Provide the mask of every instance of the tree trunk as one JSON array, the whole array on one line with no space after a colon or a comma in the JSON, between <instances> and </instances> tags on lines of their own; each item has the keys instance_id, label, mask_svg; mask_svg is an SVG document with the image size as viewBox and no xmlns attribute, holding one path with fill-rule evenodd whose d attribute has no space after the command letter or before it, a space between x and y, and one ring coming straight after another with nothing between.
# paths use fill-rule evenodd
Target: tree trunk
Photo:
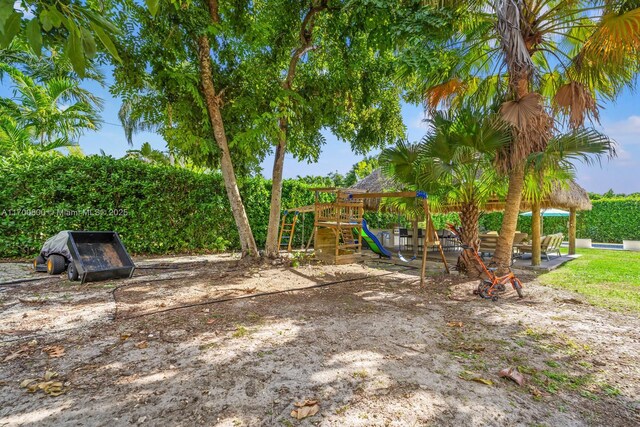
<instances>
[{"instance_id":1,"label":"tree trunk","mask_svg":"<svg viewBox=\"0 0 640 427\"><path fill-rule=\"evenodd\" d=\"M243 257L248 256L255 257L259 256L257 248L239 190L229 149L220 108L220 101L215 92L211 67L210 45L207 36L200 36L197 41L202 90L214 136L221 153L221 169L227 194L239 235Z\"/></svg>"},{"instance_id":2,"label":"tree trunk","mask_svg":"<svg viewBox=\"0 0 640 427\"><path fill-rule=\"evenodd\" d=\"M522 193L524 185L524 177L525 173L524 162L510 170L509 175L509 186L505 206L503 219L496 250L493 259L498 265L500 274L509 268L511 262L513 242L518 220Z\"/></svg>"},{"instance_id":3,"label":"tree trunk","mask_svg":"<svg viewBox=\"0 0 640 427\"><path fill-rule=\"evenodd\" d=\"M532 222L531 226L532 234L531 242L532 248L532 257L531 266L539 266L541 262L541 229L540 202L535 200L532 205Z\"/></svg>"},{"instance_id":4,"label":"tree trunk","mask_svg":"<svg viewBox=\"0 0 640 427\"><path fill-rule=\"evenodd\" d=\"M278 144L276 148L272 177L271 201L266 243L265 251L267 257L275 258L279 256L279 243L278 241L280 218L282 191L283 171L287 140L286 133L286 119L282 118L279 123L280 131L280 136ZM290 240L294 237L290 235Z\"/></svg>"},{"instance_id":5,"label":"tree trunk","mask_svg":"<svg viewBox=\"0 0 640 427\"><path fill-rule=\"evenodd\" d=\"M569 241L569 245L568 254L573 256L576 252L576 235L577 221L576 208L572 207L574 208L570 208L569 226L568 229L569 235L568 237Z\"/></svg>"},{"instance_id":6,"label":"tree trunk","mask_svg":"<svg viewBox=\"0 0 640 427\"><path fill-rule=\"evenodd\" d=\"M480 211L478 207L475 203L462 205L459 213L459 217L461 222L462 230L460 238L463 244L473 247L477 252L479 245L479 223ZM482 269L470 251L463 251L458 259L457 266L458 271L464 272L471 277L477 277L482 273Z\"/></svg>"}]
</instances>

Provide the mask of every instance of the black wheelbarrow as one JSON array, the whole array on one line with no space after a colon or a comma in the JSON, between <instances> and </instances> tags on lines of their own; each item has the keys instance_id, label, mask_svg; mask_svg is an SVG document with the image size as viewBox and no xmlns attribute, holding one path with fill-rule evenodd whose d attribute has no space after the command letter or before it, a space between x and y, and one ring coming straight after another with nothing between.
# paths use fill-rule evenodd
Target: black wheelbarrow
<instances>
[{"instance_id":1,"label":"black wheelbarrow","mask_svg":"<svg viewBox=\"0 0 640 427\"><path fill-rule=\"evenodd\" d=\"M128 254L117 233L112 231L63 231L45 242L39 256L34 262L36 271L45 271L53 275L63 273L66 269L69 280L74 281L79 280L83 283L90 281L96 281L131 277L135 269L135 265Z\"/></svg>"}]
</instances>

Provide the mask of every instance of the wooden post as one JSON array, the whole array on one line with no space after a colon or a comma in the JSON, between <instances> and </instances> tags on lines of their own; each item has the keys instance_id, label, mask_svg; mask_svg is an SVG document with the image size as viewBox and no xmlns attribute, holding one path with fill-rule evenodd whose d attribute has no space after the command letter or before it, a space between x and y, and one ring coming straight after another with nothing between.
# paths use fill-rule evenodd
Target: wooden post
<instances>
[{"instance_id":1,"label":"wooden post","mask_svg":"<svg viewBox=\"0 0 640 427\"><path fill-rule=\"evenodd\" d=\"M540 205L540 201L534 201L532 205L532 222L531 226L532 232L532 237L531 241L532 245L532 257L531 266L539 266L541 262L541 226Z\"/></svg>"},{"instance_id":2,"label":"wooden post","mask_svg":"<svg viewBox=\"0 0 640 427\"><path fill-rule=\"evenodd\" d=\"M569 255L574 255L576 252L576 230L577 226L576 217L576 207L570 208L569 227Z\"/></svg>"},{"instance_id":3,"label":"wooden post","mask_svg":"<svg viewBox=\"0 0 640 427\"><path fill-rule=\"evenodd\" d=\"M278 247L279 251L282 244L282 240L284 229L286 222L286 218L287 214L285 213L283 216L280 227L280 230L278 240ZM290 248L289 251L290 253Z\"/></svg>"},{"instance_id":4,"label":"wooden post","mask_svg":"<svg viewBox=\"0 0 640 427\"><path fill-rule=\"evenodd\" d=\"M417 257L419 240L418 237L418 221L416 218L412 223L412 239L413 253L414 257Z\"/></svg>"},{"instance_id":5,"label":"wooden post","mask_svg":"<svg viewBox=\"0 0 640 427\"><path fill-rule=\"evenodd\" d=\"M290 234L289 238L287 251L290 253L292 252L292 244L294 236L295 231L295 227L297 220L298 213L294 213L293 221L292 221L291 225ZM279 245L281 241L280 239L279 243Z\"/></svg>"},{"instance_id":6,"label":"wooden post","mask_svg":"<svg viewBox=\"0 0 640 427\"><path fill-rule=\"evenodd\" d=\"M430 216L428 202L426 198L423 201L423 206L425 217L425 230L423 246L423 252L421 269L420 278L420 287L423 288L425 287L425 280L427 257L427 245L429 237L428 231L429 229L429 220Z\"/></svg>"}]
</instances>

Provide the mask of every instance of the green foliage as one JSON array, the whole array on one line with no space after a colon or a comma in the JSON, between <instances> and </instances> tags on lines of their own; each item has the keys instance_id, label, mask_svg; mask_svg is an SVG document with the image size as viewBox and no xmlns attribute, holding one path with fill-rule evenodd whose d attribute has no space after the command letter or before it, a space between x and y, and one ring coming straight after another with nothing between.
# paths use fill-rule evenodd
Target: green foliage
<instances>
[{"instance_id":1,"label":"green foliage","mask_svg":"<svg viewBox=\"0 0 640 427\"><path fill-rule=\"evenodd\" d=\"M33 53L40 56L44 46L52 55L61 52L69 60L78 76L83 78L87 67L94 59L98 52L97 36L104 51L111 55L117 61L121 60L117 49L112 40L113 36L120 33L119 29L111 23L104 2L47 0L0 0L0 49L7 49L15 40L24 41Z\"/></svg>"},{"instance_id":2,"label":"green foliage","mask_svg":"<svg viewBox=\"0 0 640 427\"><path fill-rule=\"evenodd\" d=\"M640 240L640 196L635 196L604 198L592 201L593 207L592 211L579 212L577 222L577 236L583 238L590 238L594 241L599 242L613 242L620 243L624 240Z\"/></svg>"},{"instance_id":3,"label":"green foliage","mask_svg":"<svg viewBox=\"0 0 640 427\"><path fill-rule=\"evenodd\" d=\"M125 129L155 128L161 133L171 148L176 148L195 163L216 168L219 154L200 89L199 65L195 42L207 28L212 51L213 79L220 98L224 126L237 175L242 176L255 169L281 137L280 120L286 121L287 152L299 160L317 160L325 141L323 131L328 129L361 154L395 141L405 133L399 107L400 89L392 82L395 58L392 52L375 50L367 36L370 29L366 9L354 6L345 8L345 1L332 1L329 8L317 13L312 33L312 45L297 62L295 77L289 89L282 81L292 61L292 52L301 47L301 23L312 5L312 1L264 0L248 3L220 2L221 24L211 26L207 2L199 1L186 2L180 7L164 2L146 2L149 9L139 2L128 0L123 3L127 13L120 15L121 25L130 31L118 40L125 60L115 67L116 84L111 88L114 93L123 97L127 106Z\"/></svg>"},{"instance_id":4,"label":"green foliage","mask_svg":"<svg viewBox=\"0 0 640 427\"><path fill-rule=\"evenodd\" d=\"M594 242L617 243L622 243L622 240L640 240L640 197L636 195L622 197L613 197L609 198L598 196L592 200L593 207L592 211L579 211L577 215L577 238L591 238ZM549 217L543 219L543 234L551 234L560 232L568 236L568 217ZM499 230L502 222L502 213L495 212L483 215L480 220L481 229L488 230ZM518 220L518 230L531 234L531 217L520 216Z\"/></svg>"},{"instance_id":5,"label":"green foliage","mask_svg":"<svg viewBox=\"0 0 640 427\"><path fill-rule=\"evenodd\" d=\"M0 257L21 257L33 255L39 250L44 240L62 230L114 230L119 232L129 252L153 254L216 251L239 248L238 237L221 176L215 173L201 173L157 163L150 164L134 159L116 159L104 156L83 157L33 153L20 155L0 164ZM244 181L241 190L247 212L259 246L263 245L266 237L271 182L260 177ZM285 180L283 187L283 206L293 208L312 204L315 198L309 187L333 185L326 178L310 177L305 179ZM313 213L306 213L304 220L300 217L294 239L294 247L302 246L303 228L305 240L309 237L313 227Z\"/></svg>"},{"instance_id":6,"label":"green foliage","mask_svg":"<svg viewBox=\"0 0 640 427\"><path fill-rule=\"evenodd\" d=\"M48 151L73 145L86 130L97 130L100 125L98 110L102 102L90 92L80 87L77 79L70 76L65 63L58 63L52 58L38 58L33 55L18 51L5 51L0 54L0 77L8 77L13 84L14 96L10 98L0 98L0 155L6 155L33 150Z\"/></svg>"}]
</instances>

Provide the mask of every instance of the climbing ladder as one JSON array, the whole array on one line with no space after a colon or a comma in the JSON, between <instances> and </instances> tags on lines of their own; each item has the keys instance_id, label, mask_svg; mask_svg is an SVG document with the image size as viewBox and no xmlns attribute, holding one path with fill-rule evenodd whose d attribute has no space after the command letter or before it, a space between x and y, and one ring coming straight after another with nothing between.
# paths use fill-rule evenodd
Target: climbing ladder
<instances>
[{"instance_id":1,"label":"climbing ladder","mask_svg":"<svg viewBox=\"0 0 640 427\"><path fill-rule=\"evenodd\" d=\"M288 252L292 252L292 246L294 233L298 215L297 211L293 213L293 218L290 224L286 222L289 215L289 211L284 211L281 224L279 238L279 247L286 246Z\"/></svg>"},{"instance_id":2,"label":"climbing ladder","mask_svg":"<svg viewBox=\"0 0 640 427\"><path fill-rule=\"evenodd\" d=\"M341 228L341 233L342 241L344 245L350 245L355 244L356 240L353 235L353 231L352 228Z\"/></svg>"}]
</instances>

